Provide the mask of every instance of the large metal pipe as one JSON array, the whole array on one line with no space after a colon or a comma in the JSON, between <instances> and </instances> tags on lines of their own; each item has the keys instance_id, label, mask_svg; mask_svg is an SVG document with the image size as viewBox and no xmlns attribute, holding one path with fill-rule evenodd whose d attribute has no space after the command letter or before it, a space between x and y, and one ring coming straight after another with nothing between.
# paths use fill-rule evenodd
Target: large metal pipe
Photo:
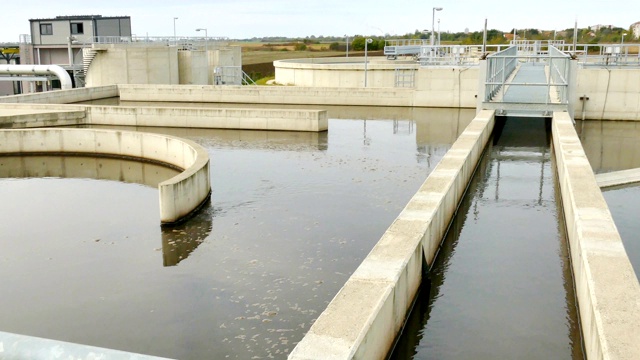
<instances>
[{"instance_id":1,"label":"large metal pipe","mask_svg":"<svg viewBox=\"0 0 640 360\"><path fill-rule=\"evenodd\" d=\"M0 75L54 75L61 81L61 89L72 89L73 87L71 78L65 69L57 65L0 65ZM19 81L18 77L15 81Z\"/></svg>"}]
</instances>

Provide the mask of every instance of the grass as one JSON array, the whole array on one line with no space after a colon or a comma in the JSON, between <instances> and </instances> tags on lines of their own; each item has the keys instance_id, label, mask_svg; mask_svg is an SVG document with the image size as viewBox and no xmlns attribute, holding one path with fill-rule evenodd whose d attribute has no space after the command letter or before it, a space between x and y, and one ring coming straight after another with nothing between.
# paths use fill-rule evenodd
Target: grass
<instances>
[{"instance_id":1,"label":"grass","mask_svg":"<svg viewBox=\"0 0 640 360\"><path fill-rule=\"evenodd\" d=\"M275 76L267 76L269 77L264 77L257 80L255 80L256 85L267 85L267 81L276 79L275 78Z\"/></svg>"}]
</instances>

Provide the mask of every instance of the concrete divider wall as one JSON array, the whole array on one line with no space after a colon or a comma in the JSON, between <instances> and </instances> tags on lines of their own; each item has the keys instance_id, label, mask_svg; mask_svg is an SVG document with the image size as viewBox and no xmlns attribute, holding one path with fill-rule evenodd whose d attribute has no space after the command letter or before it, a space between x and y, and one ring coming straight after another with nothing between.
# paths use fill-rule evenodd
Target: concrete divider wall
<instances>
[{"instance_id":1,"label":"concrete divider wall","mask_svg":"<svg viewBox=\"0 0 640 360\"><path fill-rule=\"evenodd\" d=\"M391 226L334 298L289 356L290 360L317 359L385 359L403 325L422 280L423 258L432 263L447 228L464 193L493 129L494 111L481 111L464 131Z\"/></svg>"},{"instance_id":2,"label":"concrete divider wall","mask_svg":"<svg viewBox=\"0 0 640 360\"><path fill-rule=\"evenodd\" d=\"M84 124L85 118L85 110L36 110L30 109L26 110L16 109L7 109L0 105L0 128L24 128L45 127L68 126Z\"/></svg>"},{"instance_id":3,"label":"concrete divider wall","mask_svg":"<svg viewBox=\"0 0 640 360\"><path fill-rule=\"evenodd\" d=\"M22 103L45 104L66 104L93 100L118 96L118 89L116 85L112 85L108 86L79 88L66 90L60 90L37 93L0 97L0 103Z\"/></svg>"},{"instance_id":4,"label":"concrete divider wall","mask_svg":"<svg viewBox=\"0 0 640 360\"><path fill-rule=\"evenodd\" d=\"M478 66L466 67L455 66L457 67L424 67L419 69L416 73L416 90L414 102L416 106L431 107L462 108L476 108L476 96L478 93L478 78L479 70Z\"/></svg>"},{"instance_id":5,"label":"concrete divider wall","mask_svg":"<svg viewBox=\"0 0 640 360\"><path fill-rule=\"evenodd\" d=\"M173 223L182 219L200 206L209 196L211 191L208 154L204 148L189 140L164 135L121 131L86 129L34 129L32 130L10 130L0 131L0 154L57 153L86 154L96 156L114 156L135 158L167 164L184 170L183 172L159 184L160 198L160 217L162 223Z\"/></svg>"},{"instance_id":6,"label":"concrete divider wall","mask_svg":"<svg viewBox=\"0 0 640 360\"><path fill-rule=\"evenodd\" d=\"M585 95L590 99L585 102L585 118L595 120L640 120L640 69L610 68L578 68L577 75L576 94L578 98ZM576 98L574 109L576 118L582 120L582 110L583 102Z\"/></svg>"},{"instance_id":7,"label":"concrete divider wall","mask_svg":"<svg viewBox=\"0 0 640 360\"><path fill-rule=\"evenodd\" d=\"M568 237L570 244L571 257L585 350L588 359L637 359L640 352L640 286L610 213L573 125L570 116L563 112L555 112L552 125L553 141Z\"/></svg>"},{"instance_id":8,"label":"concrete divider wall","mask_svg":"<svg viewBox=\"0 0 640 360\"><path fill-rule=\"evenodd\" d=\"M0 104L0 128L23 128L49 126L61 126L86 124L94 125L166 127L199 128L238 129L251 130L271 130L317 132L326 131L328 127L328 118L326 110L296 110L282 109L202 108L134 107L91 105L55 105L33 104L13 104Z\"/></svg>"},{"instance_id":9,"label":"concrete divider wall","mask_svg":"<svg viewBox=\"0 0 640 360\"><path fill-rule=\"evenodd\" d=\"M328 130L328 118L326 110L294 110L276 109L200 108L187 108L103 106L91 105L87 107L87 124L100 125L149 126L192 128L208 128L231 129L304 131L316 132Z\"/></svg>"},{"instance_id":10,"label":"concrete divider wall","mask_svg":"<svg viewBox=\"0 0 640 360\"><path fill-rule=\"evenodd\" d=\"M272 104L334 105L402 106L413 106L413 89L363 88L327 88L280 86L209 86L187 85L180 86L156 85L119 85L120 99L124 101L175 102L241 103Z\"/></svg>"}]
</instances>

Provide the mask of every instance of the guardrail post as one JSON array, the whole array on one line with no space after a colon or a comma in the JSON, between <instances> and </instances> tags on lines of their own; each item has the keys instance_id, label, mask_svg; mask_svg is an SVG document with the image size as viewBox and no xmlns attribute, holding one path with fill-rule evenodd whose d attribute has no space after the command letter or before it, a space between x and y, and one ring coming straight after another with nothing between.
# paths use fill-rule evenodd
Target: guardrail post
<instances>
[{"instance_id":1,"label":"guardrail post","mask_svg":"<svg viewBox=\"0 0 640 360\"><path fill-rule=\"evenodd\" d=\"M486 83L488 79L487 77L488 71L488 60L482 58L479 62L478 81L479 81L478 88L478 93L476 97L476 115L482 110L483 104L487 96L487 87Z\"/></svg>"},{"instance_id":2,"label":"guardrail post","mask_svg":"<svg viewBox=\"0 0 640 360\"><path fill-rule=\"evenodd\" d=\"M567 90L568 112L572 119L574 119L574 113L575 111L574 106L577 100L577 60L572 59L568 61L568 73L566 78L567 80Z\"/></svg>"}]
</instances>

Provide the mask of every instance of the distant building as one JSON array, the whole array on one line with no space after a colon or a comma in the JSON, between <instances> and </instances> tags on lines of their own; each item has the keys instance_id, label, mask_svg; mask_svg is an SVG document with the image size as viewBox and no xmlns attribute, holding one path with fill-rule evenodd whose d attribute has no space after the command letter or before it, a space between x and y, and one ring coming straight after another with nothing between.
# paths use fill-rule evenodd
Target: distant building
<instances>
[{"instance_id":1,"label":"distant building","mask_svg":"<svg viewBox=\"0 0 640 360\"><path fill-rule=\"evenodd\" d=\"M93 43L100 37L131 37L131 20L129 16L111 17L104 17L100 15L75 15L73 16L58 16L54 18L40 19L30 19L31 45L33 54L31 58L33 64L45 64L70 65L69 52L70 48L74 58L73 64L80 65L82 61L82 55L81 48L83 43ZM71 65L67 70L72 70Z\"/></svg>"},{"instance_id":2,"label":"distant building","mask_svg":"<svg viewBox=\"0 0 640 360\"><path fill-rule=\"evenodd\" d=\"M635 39L640 39L640 21L635 23L630 26L632 32Z\"/></svg>"},{"instance_id":3,"label":"distant building","mask_svg":"<svg viewBox=\"0 0 640 360\"><path fill-rule=\"evenodd\" d=\"M47 65L59 65L69 72L73 80L77 80L74 75L81 71L83 59L82 48L102 39L117 37L131 37L131 18L127 16L107 17L100 15L72 15L70 16L56 16L55 18L29 19L30 25L30 34L21 35L20 51L22 64ZM36 86L40 89L40 85Z\"/></svg>"},{"instance_id":4,"label":"distant building","mask_svg":"<svg viewBox=\"0 0 640 360\"><path fill-rule=\"evenodd\" d=\"M597 25L589 26L589 29L594 32L597 32L602 29L606 28L610 29L614 26L610 25L605 25L599 24Z\"/></svg>"},{"instance_id":5,"label":"distant building","mask_svg":"<svg viewBox=\"0 0 640 360\"><path fill-rule=\"evenodd\" d=\"M248 80L242 69L241 47L230 45L227 38L217 37L137 37L131 35L131 20L130 16L107 17L100 15L73 15L42 19L30 19L30 34L20 34L20 48L21 64L48 65L59 65L71 75L74 87L97 86L112 84L193 84L240 85ZM59 88L59 82L54 76L43 80L23 80L22 92L36 92Z\"/></svg>"}]
</instances>

